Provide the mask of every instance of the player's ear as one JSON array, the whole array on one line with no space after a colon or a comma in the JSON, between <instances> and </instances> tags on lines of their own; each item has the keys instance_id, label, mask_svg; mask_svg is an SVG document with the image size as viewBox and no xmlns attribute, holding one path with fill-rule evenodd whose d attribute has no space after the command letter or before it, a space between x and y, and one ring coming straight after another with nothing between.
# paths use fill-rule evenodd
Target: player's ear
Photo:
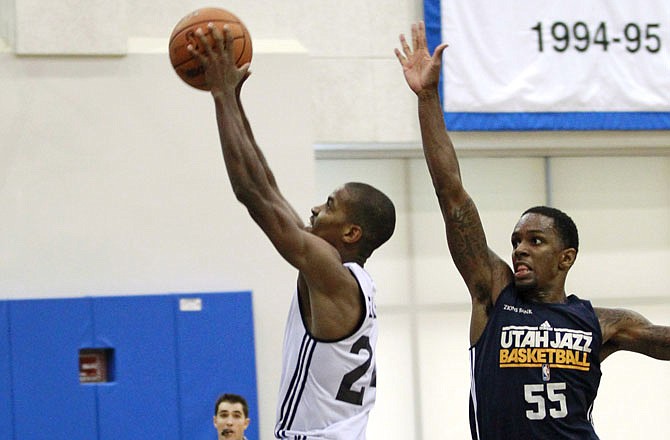
<instances>
[{"instance_id":1,"label":"player's ear","mask_svg":"<svg viewBox=\"0 0 670 440\"><path fill-rule=\"evenodd\" d=\"M343 239L347 244L352 244L357 242L361 239L362 235L362 229L359 225L353 224L347 224L344 232Z\"/></svg>"},{"instance_id":2,"label":"player's ear","mask_svg":"<svg viewBox=\"0 0 670 440\"><path fill-rule=\"evenodd\" d=\"M576 258L577 251L573 248L565 248L561 253L559 264L559 269L566 271L570 269L575 262Z\"/></svg>"}]
</instances>

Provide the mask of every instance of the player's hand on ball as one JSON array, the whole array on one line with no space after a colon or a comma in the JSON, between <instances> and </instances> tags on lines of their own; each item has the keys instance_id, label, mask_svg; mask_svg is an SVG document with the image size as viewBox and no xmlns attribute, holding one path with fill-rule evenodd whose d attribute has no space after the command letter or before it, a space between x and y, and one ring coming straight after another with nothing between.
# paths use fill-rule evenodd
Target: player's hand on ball
<instances>
[{"instance_id":1,"label":"player's hand on ball","mask_svg":"<svg viewBox=\"0 0 670 440\"><path fill-rule=\"evenodd\" d=\"M196 36L199 40L204 50L199 53L191 44L187 48L194 58L198 60L204 69L205 79L208 87L215 96L218 93L225 93L235 91L244 81L248 76L249 62L238 68L235 63L233 47L233 35L228 25L223 25L223 31L209 22L208 27L214 42L212 45L201 28L196 29Z\"/></svg>"},{"instance_id":2,"label":"player's hand on ball","mask_svg":"<svg viewBox=\"0 0 670 440\"><path fill-rule=\"evenodd\" d=\"M202 38L195 34L200 27L208 41L204 46L216 47L211 30L214 26L218 28L220 33L224 25L228 26L233 36L233 45L226 43L227 47L232 47L233 54L236 66L241 67L245 64L251 62L253 53L251 36L245 24L235 15L230 11L220 8L207 7L195 10L181 18L174 27L169 39L168 49L171 64L178 76L185 82L195 88L206 91L210 90L206 82L203 63L201 63L201 57L195 55L187 46L191 46L197 53L205 55L205 48L201 43Z\"/></svg>"}]
</instances>

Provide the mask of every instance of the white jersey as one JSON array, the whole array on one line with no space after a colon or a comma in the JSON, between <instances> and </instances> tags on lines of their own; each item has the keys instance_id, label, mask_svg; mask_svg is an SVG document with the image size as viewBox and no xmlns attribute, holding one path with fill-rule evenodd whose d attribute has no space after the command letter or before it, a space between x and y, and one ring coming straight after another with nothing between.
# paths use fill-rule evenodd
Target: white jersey
<instances>
[{"instance_id":1,"label":"white jersey","mask_svg":"<svg viewBox=\"0 0 670 440\"><path fill-rule=\"evenodd\" d=\"M369 413L374 404L376 395L376 371L375 350L378 333L375 304L375 285L366 271L356 263L344 263L356 278L365 301L365 317L352 335L333 342L320 341L309 334L303 323L297 291L292 301L284 337L283 368L277 410L277 419L274 436L279 439L304 440L364 440Z\"/></svg>"}]
</instances>

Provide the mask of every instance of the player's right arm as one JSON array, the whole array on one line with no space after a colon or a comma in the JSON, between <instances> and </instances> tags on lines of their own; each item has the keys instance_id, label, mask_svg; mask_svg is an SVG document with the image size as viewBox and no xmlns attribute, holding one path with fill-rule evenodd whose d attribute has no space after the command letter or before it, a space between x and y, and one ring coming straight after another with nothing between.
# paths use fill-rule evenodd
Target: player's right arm
<instances>
[{"instance_id":1,"label":"player's right arm","mask_svg":"<svg viewBox=\"0 0 670 440\"><path fill-rule=\"evenodd\" d=\"M284 259L299 270L298 289L305 293L309 303L306 307L309 320L306 324L315 337L335 340L350 332L360 318L361 310L359 287L353 275L342 263L341 257L336 248L325 240L310 232L285 198L281 195L272 172L254 138L240 103L240 88L248 74L248 65L238 68L234 65L232 53L233 38L231 32L224 27L224 35L216 28L210 29L215 41L214 48L210 45L201 31L197 32L207 55L201 55L190 47L189 51L205 67L205 76L215 102L218 128L226 170L235 196L247 209L249 213Z\"/></svg>"},{"instance_id":2,"label":"player's right arm","mask_svg":"<svg viewBox=\"0 0 670 440\"><path fill-rule=\"evenodd\" d=\"M463 186L458 161L453 144L447 132L440 103L438 88L442 54L447 44L438 45L432 57L428 51L424 24L421 22L412 26L412 49L404 36L400 36L402 51L396 49L396 55L402 66L408 86L417 94L419 118L424 154L445 224L448 244L452 258L467 286L472 300L471 343L475 343L481 334L488 319L488 312L504 286L512 280L512 271L488 246L482 224L475 204Z\"/></svg>"},{"instance_id":3,"label":"player's right arm","mask_svg":"<svg viewBox=\"0 0 670 440\"><path fill-rule=\"evenodd\" d=\"M210 30L215 42L212 47L200 29L196 32L205 50L205 55L200 54L192 48L188 48L192 55L198 59L205 69L205 77L214 99L219 135L228 176L236 198L245 206L253 219L271 240L281 255L297 268L302 268L308 259L305 248L311 248L312 240L302 221L292 207L279 191L274 176L254 138L240 101L240 94L242 85L248 76L248 64L239 68L233 63L233 35L225 26L223 33L217 28L211 25ZM331 253L329 248L325 253Z\"/></svg>"},{"instance_id":4,"label":"player's right arm","mask_svg":"<svg viewBox=\"0 0 670 440\"><path fill-rule=\"evenodd\" d=\"M247 73L239 84L236 90L236 98L242 121L249 140L253 147L255 153L266 175L268 182L273 190L275 191L285 206L292 214L297 224L302 225L302 221L300 217L288 201L284 198L279 189L274 176L268 164L262 151L256 142L253 133L246 115L240 98L241 88L244 81L249 77L249 73Z\"/></svg>"}]
</instances>

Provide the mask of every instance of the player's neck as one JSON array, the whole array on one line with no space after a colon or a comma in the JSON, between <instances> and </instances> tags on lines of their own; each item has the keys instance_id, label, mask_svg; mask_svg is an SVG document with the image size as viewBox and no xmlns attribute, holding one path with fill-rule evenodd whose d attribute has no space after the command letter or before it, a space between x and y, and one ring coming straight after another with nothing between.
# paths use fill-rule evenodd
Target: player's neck
<instances>
[{"instance_id":1,"label":"player's neck","mask_svg":"<svg viewBox=\"0 0 670 440\"><path fill-rule=\"evenodd\" d=\"M526 301L545 304L561 304L567 302L567 296L564 289L556 290L535 288L531 289L519 289L519 293Z\"/></svg>"}]
</instances>

